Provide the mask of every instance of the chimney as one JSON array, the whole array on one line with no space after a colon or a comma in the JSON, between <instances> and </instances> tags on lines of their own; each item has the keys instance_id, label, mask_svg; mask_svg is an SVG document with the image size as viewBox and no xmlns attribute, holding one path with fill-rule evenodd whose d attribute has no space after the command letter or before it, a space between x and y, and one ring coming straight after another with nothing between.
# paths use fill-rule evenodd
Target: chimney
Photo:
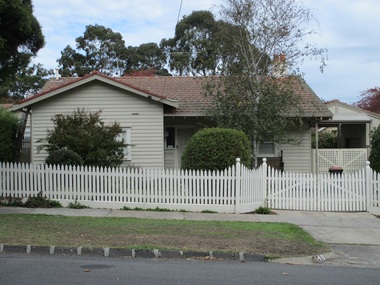
<instances>
[{"instance_id":1,"label":"chimney","mask_svg":"<svg viewBox=\"0 0 380 285\"><path fill-rule=\"evenodd\" d=\"M55 68L55 79L58 80L59 78L59 69L57 68Z\"/></svg>"},{"instance_id":2,"label":"chimney","mask_svg":"<svg viewBox=\"0 0 380 285\"><path fill-rule=\"evenodd\" d=\"M286 55L284 54L280 54L278 55L274 55L273 63L272 74L274 77L284 77L288 75L288 69L286 61Z\"/></svg>"}]
</instances>

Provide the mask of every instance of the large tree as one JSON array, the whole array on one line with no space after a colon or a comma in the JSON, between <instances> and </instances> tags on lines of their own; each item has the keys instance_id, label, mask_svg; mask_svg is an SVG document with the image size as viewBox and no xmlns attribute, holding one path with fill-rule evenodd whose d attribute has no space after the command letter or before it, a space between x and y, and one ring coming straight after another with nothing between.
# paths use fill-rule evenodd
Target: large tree
<instances>
[{"instance_id":1,"label":"large tree","mask_svg":"<svg viewBox=\"0 0 380 285\"><path fill-rule=\"evenodd\" d=\"M168 58L170 70L179 75L200 75L202 76L220 74L222 69L220 65L222 64L221 55L221 49L222 44L220 32L225 24L224 22L215 20L214 15L208 11L194 11L191 15L185 16L176 26L174 38L163 39L160 44L162 49L166 52Z\"/></svg>"},{"instance_id":2,"label":"large tree","mask_svg":"<svg viewBox=\"0 0 380 285\"><path fill-rule=\"evenodd\" d=\"M71 46L67 46L61 53L61 57L57 61L60 66L60 73L64 76L82 76L96 70L108 75L118 75L121 70L125 68L126 62L127 52L124 41L120 33L115 32L110 29L100 25L87 25L83 36L76 38L76 51Z\"/></svg>"},{"instance_id":3,"label":"large tree","mask_svg":"<svg viewBox=\"0 0 380 285\"><path fill-rule=\"evenodd\" d=\"M355 106L371 112L380 113L380 88L378 87L374 87L362 92L361 97L363 98L354 104L354 106Z\"/></svg>"},{"instance_id":4,"label":"large tree","mask_svg":"<svg viewBox=\"0 0 380 285\"><path fill-rule=\"evenodd\" d=\"M128 58L125 73L132 75L137 73L138 74L146 74L167 76L169 74L165 67L166 61L166 55L162 49L155 43L144 43L137 47L129 46L128 49Z\"/></svg>"},{"instance_id":5,"label":"large tree","mask_svg":"<svg viewBox=\"0 0 380 285\"><path fill-rule=\"evenodd\" d=\"M16 115L1 107L0 108L0 162L13 162L16 149L17 133L18 128L19 124L19 120Z\"/></svg>"},{"instance_id":6,"label":"large tree","mask_svg":"<svg viewBox=\"0 0 380 285\"><path fill-rule=\"evenodd\" d=\"M49 70L44 68L42 64L33 64L28 66L20 67L15 75L12 79L7 80L1 84L0 89L0 93L5 94L13 101L16 101L25 98L25 96L32 95L38 93L45 83L49 77L51 77L55 72L51 69Z\"/></svg>"},{"instance_id":7,"label":"large tree","mask_svg":"<svg viewBox=\"0 0 380 285\"><path fill-rule=\"evenodd\" d=\"M285 135L286 131L300 121L295 118L300 117L299 101L294 94L293 86L301 79L294 74L290 76L286 75L287 70L295 70L306 57L312 57L321 56L321 69L324 65L325 50L316 48L312 45L305 43L305 38L315 31L309 26L313 18L309 10L301 5L295 0L225 0L225 4L221 6L222 20L234 28L227 29L225 37L230 40L225 42L231 47L223 49L231 54L226 62L228 71L223 78L221 84L206 88L208 94L216 97L216 103L211 111L221 127L233 127L243 130L252 141L253 159L256 162L258 144L263 141L282 142L286 140Z\"/></svg>"},{"instance_id":8,"label":"large tree","mask_svg":"<svg viewBox=\"0 0 380 285\"><path fill-rule=\"evenodd\" d=\"M44 46L44 39L40 25L33 13L33 8L32 1L28 0L0 0L0 85L9 84L9 80L13 80L16 74L19 70L28 66L32 57L36 55L39 50ZM9 95L8 92L4 92L4 88L0 95L0 97L5 97Z\"/></svg>"}]
</instances>

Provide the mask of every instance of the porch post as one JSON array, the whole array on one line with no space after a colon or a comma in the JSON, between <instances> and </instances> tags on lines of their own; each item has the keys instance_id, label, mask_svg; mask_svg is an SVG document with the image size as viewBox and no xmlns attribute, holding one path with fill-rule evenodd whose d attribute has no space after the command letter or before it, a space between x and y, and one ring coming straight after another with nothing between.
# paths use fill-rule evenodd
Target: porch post
<instances>
[{"instance_id":1,"label":"porch post","mask_svg":"<svg viewBox=\"0 0 380 285\"><path fill-rule=\"evenodd\" d=\"M319 162L318 145L319 136L318 131L318 122L316 119L315 126L315 132L316 136L315 134L316 146L316 150L315 154L316 152L315 163L315 170L316 174L319 174Z\"/></svg>"}]
</instances>

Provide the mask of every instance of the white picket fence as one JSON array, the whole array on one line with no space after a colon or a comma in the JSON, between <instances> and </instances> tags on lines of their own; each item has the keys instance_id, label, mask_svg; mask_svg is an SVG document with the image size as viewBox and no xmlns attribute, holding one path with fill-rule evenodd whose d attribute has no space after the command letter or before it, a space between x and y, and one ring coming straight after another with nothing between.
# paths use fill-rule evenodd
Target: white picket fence
<instances>
[{"instance_id":1,"label":"white picket fence","mask_svg":"<svg viewBox=\"0 0 380 285\"><path fill-rule=\"evenodd\" d=\"M223 171L195 171L125 168L59 167L45 165L0 163L0 196L25 198L36 195L42 191L43 195L50 199L60 201L64 206L76 201L84 205L96 208L111 208L118 209L124 206L130 207L153 208L157 207L175 210L201 211L206 210L231 213L244 213L251 212L263 205L273 209L279 209L313 211L369 211L375 214L380 214L379 173L374 172L367 163L366 168L356 172L331 175L327 173L321 174L282 172L267 166L264 159L263 165L258 170L251 170L240 164L239 159L236 164Z\"/></svg>"},{"instance_id":2,"label":"white picket fence","mask_svg":"<svg viewBox=\"0 0 380 285\"><path fill-rule=\"evenodd\" d=\"M337 174L321 173L323 174L302 173L282 172L274 169L268 168L267 206L271 208L276 209L298 210L311 211L369 211L375 214L380 213L379 178L379 174L372 170L367 161L367 166L361 170L356 172Z\"/></svg>"},{"instance_id":3,"label":"white picket fence","mask_svg":"<svg viewBox=\"0 0 380 285\"><path fill-rule=\"evenodd\" d=\"M0 163L0 196L25 198L35 196L40 192L49 199L60 201L64 206L76 201L82 204L98 208L111 208L118 209L124 206L130 207L153 208L157 207L178 210L200 211L207 210L221 212L237 213L254 211L258 207L262 205L265 198L265 170L264 166L257 170L251 170L240 164L239 158L236 164L223 171L195 171L152 169L124 168L73 167L26 164L18 164Z\"/></svg>"}]
</instances>

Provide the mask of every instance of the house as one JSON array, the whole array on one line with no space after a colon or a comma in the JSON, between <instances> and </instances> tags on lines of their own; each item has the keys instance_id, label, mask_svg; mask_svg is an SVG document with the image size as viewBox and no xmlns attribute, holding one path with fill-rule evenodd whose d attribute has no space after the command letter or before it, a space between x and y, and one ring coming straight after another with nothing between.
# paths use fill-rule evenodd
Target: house
<instances>
[{"instance_id":1,"label":"house","mask_svg":"<svg viewBox=\"0 0 380 285\"><path fill-rule=\"evenodd\" d=\"M318 122L318 127L324 131L336 130L337 134L337 149L319 150L318 161L319 166L317 167L323 172L327 171L329 166L340 166L346 171L355 171L363 168L368 158L370 150L370 132L380 125L380 115L372 112L361 109L339 101L340 100L333 100L325 103L326 107L332 112L333 116L330 120L322 120ZM317 164L316 160L313 164ZM316 165L313 167L316 169Z\"/></svg>"},{"instance_id":2,"label":"house","mask_svg":"<svg viewBox=\"0 0 380 285\"><path fill-rule=\"evenodd\" d=\"M122 127L128 144L132 144L126 149L125 165L154 168L179 168L182 154L192 135L201 128L215 125L207 116L207 111L212 103L212 98L204 96L203 86L207 80L219 80L214 77L124 77L114 78L95 72L80 78L69 78L57 77L49 80L40 93L19 102L12 107L13 111L24 110L30 113L31 121L31 154L30 161L34 163L43 163L47 155L45 151L38 152L39 140L45 138L48 130L53 128L52 117L58 114L64 114L71 113L78 108L83 108L90 111L102 110L102 119L107 123L118 121ZM297 79L297 86L294 87L301 100L304 124L302 130L289 130L289 135L297 139L297 144L276 145L269 142L260 146L260 157L277 157L282 152L285 170L304 171L311 171L311 128L317 120L330 118L332 114L304 81Z\"/></svg>"}]
</instances>

